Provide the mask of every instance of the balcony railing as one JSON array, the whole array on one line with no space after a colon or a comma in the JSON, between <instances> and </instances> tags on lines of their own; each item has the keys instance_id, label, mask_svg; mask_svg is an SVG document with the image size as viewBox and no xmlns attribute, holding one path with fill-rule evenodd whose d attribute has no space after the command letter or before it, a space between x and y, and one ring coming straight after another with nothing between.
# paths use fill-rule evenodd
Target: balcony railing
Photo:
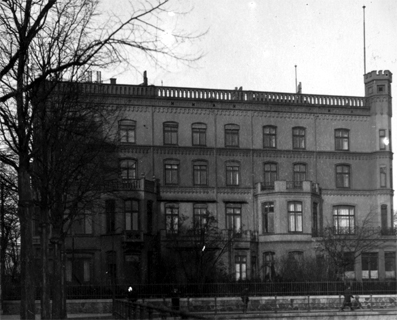
<instances>
[{"instance_id":1,"label":"balcony railing","mask_svg":"<svg viewBox=\"0 0 397 320\"><path fill-rule=\"evenodd\" d=\"M143 191L155 193L156 191L156 185L155 181L149 180L147 180L143 178L139 179L118 179L110 180L105 183L105 190L110 191Z\"/></svg>"}]
</instances>

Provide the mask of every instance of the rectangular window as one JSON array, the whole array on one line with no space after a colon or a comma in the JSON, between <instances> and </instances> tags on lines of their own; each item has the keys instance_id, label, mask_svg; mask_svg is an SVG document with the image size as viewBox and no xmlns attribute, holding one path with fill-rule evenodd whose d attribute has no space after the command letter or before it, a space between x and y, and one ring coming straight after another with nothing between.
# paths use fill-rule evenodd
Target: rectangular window
<instances>
[{"instance_id":1,"label":"rectangular window","mask_svg":"<svg viewBox=\"0 0 397 320\"><path fill-rule=\"evenodd\" d=\"M139 225L139 202L135 200L126 200L125 203L125 230L128 231L136 231L140 230Z\"/></svg>"},{"instance_id":2,"label":"rectangular window","mask_svg":"<svg viewBox=\"0 0 397 320\"><path fill-rule=\"evenodd\" d=\"M264 277L266 282L275 280L276 273L275 270L275 253L273 252L264 252L263 256L264 264Z\"/></svg>"},{"instance_id":3,"label":"rectangular window","mask_svg":"<svg viewBox=\"0 0 397 320\"><path fill-rule=\"evenodd\" d=\"M207 165L203 163L202 164L198 163L194 163L193 168L193 184L196 185L207 185Z\"/></svg>"},{"instance_id":4,"label":"rectangular window","mask_svg":"<svg viewBox=\"0 0 397 320\"><path fill-rule=\"evenodd\" d=\"M273 190L274 188L274 184L277 179L277 164L275 163L265 163L264 166L264 187L266 191L266 189Z\"/></svg>"},{"instance_id":5,"label":"rectangular window","mask_svg":"<svg viewBox=\"0 0 397 320\"><path fill-rule=\"evenodd\" d=\"M312 212L312 236L317 236L319 235L318 228L319 223L318 218L318 203L314 202L313 201Z\"/></svg>"},{"instance_id":6,"label":"rectangular window","mask_svg":"<svg viewBox=\"0 0 397 320\"><path fill-rule=\"evenodd\" d=\"M226 167L226 185L229 186L238 186L239 184L239 179L240 173L239 166L235 164L227 164Z\"/></svg>"},{"instance_id":7,"label":"rectangular window","mask_svg":"<svg viewBox=\"0 0 397 320\"><path fill-rule=\"evenodd\" d=\"M301 189L303 185L303 181L306 181L306 165L304 164L294 164L293 169L293 180L294 188L298 188Z\"/></svg>"},{"instance_id":8,"label":"rectangular window","mask_svg":"<svg viewBox=\"0 0 397 320\"><path fill-rule=\"evenodd\" d=\"M362 279L378 279L378 253L364 253L366 252L362 253Z\"/></svg>"},{"instance_id":9,"label":"rectangular window","mask_svg":"<svg viewBox=\"0 0 397 320\"><path fill-rule=\"evenodd\" d=\"M381 188L385 188L387 187L386 182L387 181L386 168L385 166L381 166L380 169L380 186Z\"/></svg>"},{"instance_id":10,"label":"rectangular window","mask_svg":"<svg viewBox=\"0 0 397 320\"><path fill-rule=\"evenodd\" d=\"M119 123L119 136L120 142L125 143L132 143L132 144L136 143L136 122L132 120L120 120Z\"/></svg>"},{"instance_id":11,"label":"rectangular window","mask_svg":"<svg viewBox=\"0 0 397 320\"><path fill-rule=\"evenodd\" d=\"M229 125L225 125L225 147L239 147L239 126L234 124L227 124Z\"/></svg>"},{"instance_id":12,"label":"rectangular window","mask_svg":"<svg viewBox=\"0 0 397 320\"><path fill-rule=\"evenodd\" d=\"M350 188L350 176L351 174L349 165L337 165L336 168L336 187L339 188Z\"/></svg>"},{"instance_id":13,"label":"rectangular window","mask_svg":"<svg viewBox=\"0 0 397 320\"><path fill-rule=\"evenodd\" d=\"M131 182L131 180L136 179L136 161L132 159L124 159L120 161L121 173L121 177L124 183L125 182Z\"/></svg>"},{"instance_id":14,"label":"rectangular window","mask_svg":"<svg viewBox=\"0 0 397 320\"><path fill-rule=\"evenodd\" d=\"M387 205L381 205L381 227L383 231L387 231L388 224L387 213Z\"/></svg>"},{"instance_id":15,"label":"rectangular window","mask_svg":"<svg viewBox=\"0 0 397 320\"><path fill-rule=\"evenodd\" d=\"M108 251L106 254L107 272L111 281L114 283L116 281L117 277L117 259L116 252L114 251Z\"/></svg>"},{"instance_id":16,"label":"rectangular window","mask_svg":"<svg viewBox=\"0 0 397 320\"><path fill-rule=\"evenodd\" d=\"M236 281L242 280L246 280L247 276L247 258L248 257L239 255L235 257L235 267L236 277Z\"/></svg>"},{"instance_id":17,"label":"rectangular window","mask_svg":"<svg viewBox=\"0 0 397 320\"><path fill-rule=\"evenodd\" d=\"M193 216L194 226L194 230L201 230L206 227L208 216L207 204L194 204L193 207Z\"/></svg>"},{"instance_id":18,"label":"rectangular window","mask_svg":"<svg viewBox=\"0 0 397 320\"><path fill-rule=\"evenodd\" d=\"M386 136L386 130L384 129L380 129L379 132L379 146L380 150L385 150L386 148L387 137Z\"/></svg>"},{"instance_id":19,"label":"rectangular window","mask_svg":"<svg viewBox=\"0 0 397 320\"><path fill-rule=\"evenodd\" d=\"M165 212L166 232L168 234L176 234L178 233L179 225L179 208L177 204L166 204L165 207Z\"/></svg>"},{"instance_id":20,"label":"rectangular window","mask_svg":"<svg viewBox=\"0 0 397 320\"><path fill-rule=\"evenodd\" d=\"M355 232L355 212L354 207L348 206L335 206L333 209L334 230L335 234L354 234Z\"/></svg>"},{"instance_id":21,"label":"rectangular window","mask_svg":"<svg viewBox=\"0 0 397 320\"><path fill-rule=\"evenodd\" d=\"M148 234L152 234L153 230L153 201L149 200L147 202L147 230Z\"/></svg>"},{"instance_id":22,"label":"rectangular window","mask_svg":"<svg viewBox=\"0 0 397 320\"><path fill-rule=\"evenodd\" d=\"M91 280L91 263L90 259L74 258L76 259L71 260L67 260L66 265L66 281L71 282L81 283L86 282L90 282Z\"/></svg>"},{"instance_id":23,"label":"rectangular window","mask_svg":"<svg viewBox=\"0 0 397 320\"><path fill-rule=\"evenodd\" d=\"M298 128L293 128L293 149L305 149L305 128L297 127Z\"/></svg>"},{"instance_id":24,"label":"rectangular window","mask_svg":"<svg viewBox=\"0 0 397 320\"><path fill-rule=\"evenodd\" d=\"M276 132L276 127L272 126L267 126L263 127L263 147L266 148L276 148L276 143L277 139Z\"/></svg>"},{"instance_id":25,"label":"rectangular window","mask_svg":"<svg viewBox=\"0 0 397 320\"><path fill-rule=\"evenodd\" d=\"M177 185L179 181L179 164L173 163L175 164L170 164L165 164L165 184L168 185Z\"/></svg>"},{"instance_id":26,"label":"rectangular window","mask_svg":"<svg viewBox=\"0 0 397 320\"><path fill-rule=\"evenodd\" d=\"M163 131L164 141L164 145L177 145L178 143L178 123L174 122L165 122L163 125Z\"/></svg>"},{"instance_id":27,"label":"rectangular window","mask_svg":"<svg viewBox=\"0 0 397 320\"><path fill-rule=\"evenodd\" d=\"M395 279L396 277L396 252L385 252L385 273L386 279Z\"/></svg>"},{"instance_id":28,"label":"rectangular window","mask_svg":"<svg viewBox=\"0 0 397 320\"><path fill-rule=\"evenodd\" d=\"M232 230L235 232L240 233L242 225L241 226L242 214L242 208L241 204L230 203L226 203L226 216L227 222L226 220L228 230Z\"/></svg>"},{"instance_id":29,"label":"rectangular window","mask_svg":"<svg viewBox=\"0 0 397 320\"><path fill-rule=\"evenodd\" d=\"M192 145L195 146L206 146L206 134L207 128L206 124L202 123L194 123L196 124L192 124Z\"/></svg>"},{"instance_id":30,"label":"rectangular window","mask_svg":"<svg viewBox=\"0 0 397 320\"><path fill-rule=\"evenodd\" d=\"M105 201L106 221L106 229L107 233L113 233L115 230L115 200L111 199L113 200L107 200Z\"/></svg>"},{"instance_id":31,"label":"rectangular window","mask_svg":"<svg viewBox=\"0 0 397 320\"><path fill-rule=\"evenodd\" d=\"M335 132L335 150L340 151L348 151L349 149L349 130L343 129L336 129Z\"/></svg>"},{"instance_id":32,"label":"rectangular window","mask_svg":"<svg viewBox=\"0 0 397 320\"><path fill-rule=\"evenodd\" d=\"M344 269L345 277L348 279L355 279L355 259L354 252L344 252L343 258L344 260Z\"/></svg>"},{"instance_id":33,"label":"rectangular window","mask_svg":"<svg viewBox=\"0 0 397 320\"><path fill-rule=\"evenodd\" d=\"M274 202L264 202L266 203L262 203L262 215L263 229L263 233L273 233L274 231Z\"/></svg>"},{"instance_id":34,"label":"rectangular window","mask_svg":"<svg viewBox=\"0 0 397 320\"><path fill-rule=\"evenodd\" d=\"M289 232L302 232L303 230L303 225L302 218L303 220L302 203L300 202L289 202L288 205L289 226Z\"/></svg>"}]
</instances>

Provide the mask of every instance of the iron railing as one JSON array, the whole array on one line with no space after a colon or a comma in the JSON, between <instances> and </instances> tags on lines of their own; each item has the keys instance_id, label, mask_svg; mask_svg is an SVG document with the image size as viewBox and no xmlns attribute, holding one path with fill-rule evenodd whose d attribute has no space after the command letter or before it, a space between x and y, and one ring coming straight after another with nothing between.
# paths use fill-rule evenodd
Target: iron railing
<instances>
[{"instance_id":1,"label":"iron railing","mask_svg":"<svg viewBox=\"0 0 397 320\"><path fill-rule=\"evenodd\" d=\"M251 296L278 296L337 295L343 293L345 286L344 282L244 282L222 283L200 284L158 284L134 285L135 290L140 298L160 298L169 297L176 288L182 297L232 297L239 296L244 288L248 288ZM66 288L66 295L67 299L100 299L125 298L127 295L127 289L129 285L119 284L115 285L107 284L84 284L80 285L72 284L68 284ZM389 294L397 294L397 283L395 279L391 279L388 281L364 281L360 282L356 281L350 282L354 294L364 295ZM4 300L20 300L20 286L12 285L4 285ZM40 290L39 286L36 290L36 299L40 298Z\"/></svg>"}]
</instances>

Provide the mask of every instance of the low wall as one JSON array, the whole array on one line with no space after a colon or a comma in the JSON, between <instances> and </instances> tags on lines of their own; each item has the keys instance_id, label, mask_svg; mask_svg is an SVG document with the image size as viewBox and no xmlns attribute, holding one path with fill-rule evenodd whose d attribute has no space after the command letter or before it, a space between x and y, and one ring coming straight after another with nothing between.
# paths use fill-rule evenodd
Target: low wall
<instances>
[{"instance_id":1,"label":"low wall","mask_svg":"<svg viewBox=\"0 0 397 320\"><path fill-rule=\"evenodd\" d=\"M266 311L270 312L291 311L330 310L338 310L343 302L343 296L310 296L306 297L302 296L278 297L250 297L248 309L251 312L262 312ZM241 312L243 308L243 304L240 297L229 297L213 298L179 298L180 309L191 312ZM67 300L67 314L88 313L112 313L112 299L93 299L91 300ZM397 308L397 294L395 295L378 295L370 296L365 295L358 297L363 310L374 310ZM19 314L20 306L20 301L4 301L3 314ZM139 302L142 302L156 306L161 306L172 307L172 301L169 297L164 299L147 299ZM40 301L36 301L36 313L40 314Z\"/></svg>"}]
</instances>

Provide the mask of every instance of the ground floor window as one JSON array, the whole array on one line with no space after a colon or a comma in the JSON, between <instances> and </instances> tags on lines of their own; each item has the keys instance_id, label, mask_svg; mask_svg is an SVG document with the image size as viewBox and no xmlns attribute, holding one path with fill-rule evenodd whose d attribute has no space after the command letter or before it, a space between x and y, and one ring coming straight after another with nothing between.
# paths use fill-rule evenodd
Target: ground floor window
<instances>
[{"instance_id":1,"label":"ground floor window","mask_svg":"<svg viewBox=\"0 0 397 320\"><path fill-rule=\"evenodd\" d=\"M395 279L396 277L396 252L385 252L385 275L386 279Z\"/></svg>"},{"instance_id":2,"label":"ground floor window","mask_svg":"<svg viewBox=\"0 0 397 320\"><path fill-rule=\"evenodd\" d=\"M362 279L378 279L378 253L369 252L371 253L362 253Z\"/></svg>"},{"instance_id":3,"label":"ground floor window","mask_svg":"<svg viewBox=\"0 0 397 320\"><path fill-rule=\"evenodd\" d=\"M247 257L245 256L237 255L235 258L235 267L236 279L237 281L242 280L246 280L247 276Z\"/></svg>"},{"instance_id":4,"label":"ground floor window","mask_svg":"<svg viewBox=\"0 0 397 320\"><path fill-rule=\"evenodd\" d=\"M70 259L66 261L66 281L69 282L74 282L79 283L90 282L91 280L92 275L91 268L92 262L91 264L91 259L83 258L76 258L74 259Z\"/></svg>"}]
</instances>

